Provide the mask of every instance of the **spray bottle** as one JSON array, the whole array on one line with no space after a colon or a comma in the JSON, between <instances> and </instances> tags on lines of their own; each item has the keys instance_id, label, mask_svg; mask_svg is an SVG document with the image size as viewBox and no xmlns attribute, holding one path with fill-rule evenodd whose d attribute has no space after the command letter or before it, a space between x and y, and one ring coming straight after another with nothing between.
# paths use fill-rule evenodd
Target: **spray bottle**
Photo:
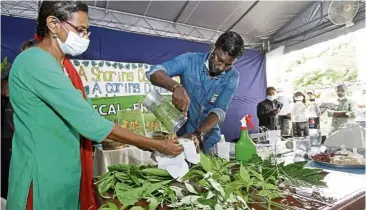
<instances>
[{"instance_id":1,"label":"spray bottle","mask_svg":"<svg viewBox=\"0 0 366 210\"><path fill-rule=\"evenodd\" d=\"M241 130L241 135L238 141L235 146L235 151L236 159L239 161L246 161L250 160L253 155L257 153L255 144L250 138L248 134L247 125L248 123L251 128L254 128L254 124L253 126L251 119L253 117L249 114L242 118L241 123L242 123Z\"/></svg>"}]
</instances>

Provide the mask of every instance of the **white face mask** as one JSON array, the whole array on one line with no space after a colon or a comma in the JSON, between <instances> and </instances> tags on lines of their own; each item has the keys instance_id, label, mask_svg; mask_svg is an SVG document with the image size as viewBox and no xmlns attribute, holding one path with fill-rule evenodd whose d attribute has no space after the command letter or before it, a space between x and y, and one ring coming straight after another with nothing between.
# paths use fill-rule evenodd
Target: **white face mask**
<instances>
[{"instance_id":1,"label":"white face mask","mask_svg":"<svg viewBox=\"0 0 366 210\"><path fill-rule=\"evenodd\" d=\"M300 97L294 97L294 100L297 101L302 101L304 99L301 95Z\"/></svg>"},{"instance_id":2,"label":"white face mask","mask_svg":"<svg viewBox=\"0 0 366 210\"><path fill-rule=\"evenodd\" d=\"M267 99L271 101L275 101L273 100L277 99L277 96L273 95L275 96L267 96Z\"/></svg>"},{"instance_id":3,"label":"white face mask","mask_svg":"<svg viewBox=\"0 0 366 210\"><path fill-rule=\"evenodd\" d=\"M68 31L68 33L67 38L65 42L62 42L57 36L57 41L62 51L66 54L73 55L71 56L76 56L81 54L85 52L89 46L90 40L82 37L76 33L72 31ZM67 31L65 28L64 29Z\"/></svg>"}]
</instances>

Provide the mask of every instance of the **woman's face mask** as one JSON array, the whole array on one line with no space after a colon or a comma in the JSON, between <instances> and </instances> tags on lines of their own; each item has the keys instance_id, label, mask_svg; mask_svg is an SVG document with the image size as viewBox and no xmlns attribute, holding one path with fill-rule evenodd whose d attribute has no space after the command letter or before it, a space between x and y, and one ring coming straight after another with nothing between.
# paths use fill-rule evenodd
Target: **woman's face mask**
<instances>
[{"instance_id":1,"label":"woman's face mask","mask_svg":"<svg viewBox=\"0 0 366 210\"><path fill-rule=\"evenodd\" d=\"M304 97L302 96L295 96L294 99L296 101L303 101L304 99Z\"/></svg>"},{"instance_id":2,"label":"woman's face mask","mask_svg":"<svg viewBox=\"0 0 366 210\"><path fill-rule=\"evenodd\" d=\"M68 34L66 39L65 42L62 42L57 36L57 41L60 47L64 54L75 56L79 55L85 52L87 49L89 45L90 41L89 39L83 37L83 35L75 33L76 32L66 30L66 29L62 24L61 25L67 32Z\"/></svg>"}]
</instances>

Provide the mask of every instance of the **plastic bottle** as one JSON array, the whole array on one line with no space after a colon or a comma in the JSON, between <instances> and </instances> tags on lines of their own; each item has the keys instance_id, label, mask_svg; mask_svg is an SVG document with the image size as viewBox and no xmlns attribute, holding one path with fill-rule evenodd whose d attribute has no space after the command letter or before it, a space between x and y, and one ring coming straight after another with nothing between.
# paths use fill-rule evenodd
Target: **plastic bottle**
<instances>
[{"instance_id":1,"label":"plastic bottle","mask_svg":"<svg viewBox=\"0 0 366 210\"><path fill-rule=\"evenodd\" d=\"M308 113L309 117L308 121L309 125L309 134L312 147L313 146L319 146L321 143L320 121L320 110L317 104L313 101L311 101L308 107Z\"/></svg>"},{"instance_id":2,"label":"plastic bottle","mask_svg":"<svg viewBox=\"0 0 366 210\"><path fill-rule=\"evenodd\" d=\"M242 118L241 123L242 124L241 129L241 135L238 141L235 146L235 152L236 160L241 161L246 161L250 160L253 155L257 153L256 145L250 138L248 134L247 125L248 123L250 127L254 128L254 126L252 123L251 119L252 115L246 115L246 116Z\"/></svg>"}]
</instances>

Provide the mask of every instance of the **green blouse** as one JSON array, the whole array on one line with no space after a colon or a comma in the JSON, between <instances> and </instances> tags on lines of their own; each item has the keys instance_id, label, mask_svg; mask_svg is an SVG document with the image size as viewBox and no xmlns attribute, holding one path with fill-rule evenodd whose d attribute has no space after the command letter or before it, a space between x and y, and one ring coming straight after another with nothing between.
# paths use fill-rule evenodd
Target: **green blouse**
<instances>
[{"instance_id":1,"label":"green blouse","mask_svg":"<svg viewBox=\"0 0 366 210\"><path fill-rule=\"evenodd\" d=\"M79 195L81 172L79 134L99 143L110 134L114 124L101 116L83 97L80 91L74 88L69 78L64 73L60 65L53 56L37 47L33 47L19 54L13 64L9 80L10 97L14 110L14 117L15 131L12 143L12 155L11 160L7 209L12 210L25 210L30 185L33 180L33 196L34 210L70 210L79 209Z\"/></svg>"}]
</instances>

